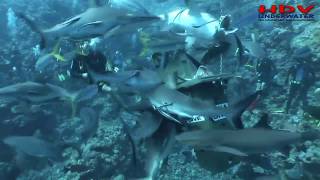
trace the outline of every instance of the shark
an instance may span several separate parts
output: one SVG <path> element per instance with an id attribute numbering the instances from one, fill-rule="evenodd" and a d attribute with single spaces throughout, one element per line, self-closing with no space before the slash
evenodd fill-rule
<path id="1" fill-rule="evenodd" d="M 180 142 L 191 146 L 197 149 L 208 150 L 218 152 L 223 152 L 238 156 L 242 156 L 244 157 L 255 154 L 259 154 L 264 153 L 280 150 L 285 147 L 289 145 L 296 144 L 308 140 L 314 140 L 319 138 L 320 136 L 319 132 L 314 131 L 302 132 L 304 133 L 285 131 L 287 130 L 276 130 L 264 128 L 248 128 L 246 129 L 235 130 L 219 129 L 199 130 L 184 132 L 176 136 L 176 140 Z"/>
<path id="2" fill-rule="evenodd" d="M 74 118 L 77 108 L 77 103 L 88 100 L 94 97 L 98 92 L 98 87 L 95 85 L 90 85 L 84 88 L 74 92 L 71 92 L 61 87 L 48 83 L 43 83 L 45 84 L 29 81 L 25 82 L 19 83 L 0 88 L 0 96 L 12 97 L 13 99 L 22 100 L 26 102 L 37 103 L 51 102 L 58 101 L 64 101 L 70 103 L 72 111 L 72 115 Z"/>
<path id="3" fill-rule="evenodd" d="M 151 179 L 149 180 L 155 179 L 160 173 L 161 167 L 166 164 L 165 163 L 166 159 L 174 150 L 175 140 L 175 136 L 177 132 L 175 124 L 174 124 L 170 122 L 166 122 L 164 121 L 159 128 L 156 133 L 154 133 L 152 137 L 147 140 L 146 145 L 148 152 L 147 156 L 145 159 L 145 165 L 144 169 L 147 176 L 143 178 L 146 179 Z"/>
<path id="4" fill-rule="evenodd" d="M 124 8 L 108 6 L 100 6 L 94 2 L 94 5 L 90 6 L 87 10 L 80 14 L 74 16 L 65 21 L 55 25 L 51 28 L 45 29 L 40 28 L 36 23 L 24 14 L 20 12 L 16 12 L 17 17 L 25 21 L 27 25 L 29 25 L 32 30 L 40 35 L 41 39 L 40 45 L 41 49 L 47 48 L 46 47 L 49 39 L 59 40 L 63 39 L 72 40 L 86 40 L 97 37 L 105 37 L 105 38 L 114 36 L 119 35 L 124 33 L 133 32 L 139 29 L 150 25 L 161 20 L 158 16 L 152 15 L 144 9 L 141 10 L 145 13 L 138 13 Z"/>
<path id="5" fill-rule="evenodd" d="M 176 90 L 170 88 L 164 85 L 157 88 L 153 91 L 146 95 L 148 100 L 152 107 L 158 111 L 166 117 L 179 123 L 181 123 L 181 118 L 193 119 L 201 116 L 207 119 L 219 120 L 219 117 L 227 117 L 230 123 L 233 127 L 237 127 L 237 123 L 235 123 L 244 111 L 248 107 L 255 101 L 259 94 L 259 92 L 256 92 L 240 101 L 232 105 L 228 108 L 216 107 L 214 105 L 207 102 L 195 99 L 184 94 Z M 174 117 L 178 116 L 178 118 Z"/>
<path id="6" fill-rule="evenodd" d="M 85 108 L 81 108 L 80 111 L 79 116 L 82 122 L 82 125 L 78 132 L 79 132 L 80 136 L 84 142 L 85 141 L 86 141 L 96 133 L 98 128 L 99 128 L 99 118 L 97 112 L 93 110 L 94 109 L 87 107 L 83 107 Z"/>
<path id="7" fill-rule="evenodd" d="M 154 90 L 154 89 L 163 84 L 162 80 L 159 76 L 155 71 L 146 69 L 140 70 L 131 70 L 120 72 L 114 73 L 116 72 L 109 72 L 104 74 L 100 74 L 93 71 L 89 69 L 89 75 L 93 80 L 93 81 L 97 83 L 101 82 L 105 82 L 112 86 L 113 87 L 115 91 L 123 93 L 138 93 L 142 94 L 147 93 Z"/>
<path id="8" fill-rule="evenodd" d="M 162 121 L 159 128 L 154 132 L 152 136 L 149 137 L 144 140 L 144 145 L 146 149 L 146 153 L 143 159 L 143 164 L 135 162 L 133 171 L 136 176 L 143 168 L 143 177 L 136 178 L 136 177 L 131 177 L 128 179 L 139 180 L 151 180 L 155 179 L 159 176 L 162 166 L 166 164 L 168 156 L 175 150 L 174 147 L 176 141 L 175 136 L 177 132 L 176 125 L 169 121 Z"/>
<path id="9" fill-rule="evenodd" d="M 74 92 L 70 92 L 65 89 L 55 85 L 49 83 L 45 83 L 45 84 L 29 81 L 26 82 L 18 83 L 4 87 L 0 88 L 0 96 L 8 96 L 36 103 L 45 102 L 51 101 L 56 99 L 76 101 L 80 102 L 94 96 L 97 92 L 98 91 L 96 86 L 92 85 L 80 90 L 81 91 Z"/>
<path id="10" fill-rule="evenodd" d="M 21 152 L 30 156 L 41 158 L 47 158 L 53 160 L 61 160 L 62 158 L 62 149 L 61 149 L 57 146 L 41 139 L 31 136 L 8 136 L 10 137 L 6 137 L 3 141 L 3 143 L 11 147 L 17 151 L 17 152 Z"/>

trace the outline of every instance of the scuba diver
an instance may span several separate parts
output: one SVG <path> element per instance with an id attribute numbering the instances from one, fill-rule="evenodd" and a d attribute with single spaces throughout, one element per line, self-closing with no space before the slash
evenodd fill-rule
<path id="1" fill-rule="evenodd" d="M 220 27 L 214 35 L 214 37 L 215 43 L 210 47 L 208 51 L 205 55 L 202 60 L 202 63 L 206 63 L 205 64 L 209 63 L 209 60 L 215 56 L 216 56 L 225 52 L 229 48 L 230 44 L 230 43 L 226 41 L 226 37 L 228 33 L 226 33 L 230 30 L 231 22 L 231 16 L 222 16 L 221 18 Z"/>
<path id="2" fill-rule="evenodd" d="M 313 56 L 309 47 L 305 47 L 297 49 L 293 55 L 293 57 L 298 63 L 292 67 L 290 68 L 286 81 L 286 85 L 289 81 L 290 82 L 289 87 L 289 91 L 288 98 L 285 109 L 285 112 L 288 113 L 292 104 L 292 102 L 295 98 L 296 103 L 298 103 L 302 101 L 302 105 L 305 106 L 307 105 L 307 93 L 310 87 L 314 84 L 315 80 L 315 73 L 311 66 L 309 61 L 312 57 Z"/>
<path id="3" fill-rule="evenodd" d="M 257 90 L 265 90 L 270 87 L 271 84 L 276 71 L 276 67 L 274 63 L 273 63 L 271 59 L 267 58 L 264 58 L 260 60 L 260 61 L 256 66 L 256 72 L 258 77 Z"/>
<path id="4" fill-rule="evenodd" d="M 212 45 L 208 48 L 208 50 L 201 60 L 201 63 L 206 65 L 211 64 L 219 63 L 220 61 L 220 70 L 220 74 L 224 65 L 227 69 L 231 68 L 234 69 L 234 67 L 238 67 L 243 64 L 244 64 L 244 49 L 241 43 L 240 38 L 235 34 L 238 30 L 237 28 L 233 28 L 231 24 L 231 18 L 230 14 L 225 16 L 220 17 L 220 26 L 219 28 L 214 35 L 213 39 L 214 41 Z M 232 61 L 236 58 L 237 60 L 236 61 Z M 230 60 L 228 59 L 234 59 L 232 60 L 228 61 Z"/>
<path id="5" fill-rule="evenodd" d="M 86 43 L 85 43 L 81 45 L 80 45 L 78 50 L 75 56 L 72 61 L 70 73 L 71 77 L 73 77 L 87 80 L 91 85 L 94 81 L 90 78 L 88 70 L 93 71 L 96 73 L 103 74 L 107 72 L 108 71 L 113 71 L 108 63 L 107 59 L 103 53 L 91 47 Z M 105 83 L 101 82 L 98 85 L 99 89 L 105 91 L 110 91 L 111 89 Z"/>

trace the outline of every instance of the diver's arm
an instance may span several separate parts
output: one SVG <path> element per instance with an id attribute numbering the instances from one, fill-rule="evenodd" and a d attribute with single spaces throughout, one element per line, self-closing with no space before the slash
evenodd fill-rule
<path id="1" fill-rule="evenodd" d="M 105 55 L 101 52 L 97 52 L 97 54 L 96 54 L 100 65 L 102 65 L 106 66 L 107 62 L 107 59 Z"/>
<path id="2" fill-rule="evenodd" d="M 87 66 L 88 64 L 89 68 L 98 73 L 105 73 L 106 71 L 107 62 L 107 58 L 102 54 L 104 53 L 98 52 L 94 53 L 96 54 L 89 54 L 88 57 Z"/>

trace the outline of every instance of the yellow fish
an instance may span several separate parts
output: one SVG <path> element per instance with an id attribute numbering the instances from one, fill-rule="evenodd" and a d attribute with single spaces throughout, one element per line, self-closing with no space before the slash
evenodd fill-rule
<path id="1" fill-rule="evenodd" d="M 65 61 L 65 58 L 60 54 L 61 52 L 61 48 L 59 48 L 59 47 L 61 40 L 59 40 L 53 49 L 53 51 L 49 54 L 52 56 L 58 61 Z"/>

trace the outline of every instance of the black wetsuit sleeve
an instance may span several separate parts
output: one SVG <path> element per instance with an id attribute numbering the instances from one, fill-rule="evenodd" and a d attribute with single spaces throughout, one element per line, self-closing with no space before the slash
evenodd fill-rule
<path id="1" fill-rule="evenodd" d="M 97 53 L 93 53 L 88 56 L 88 59 L 87 64 L 91 70 L 92 70 L 98 73 L 105 73 L 106 71 L 107 58 L 100 52 L 95 52 Z"/>

